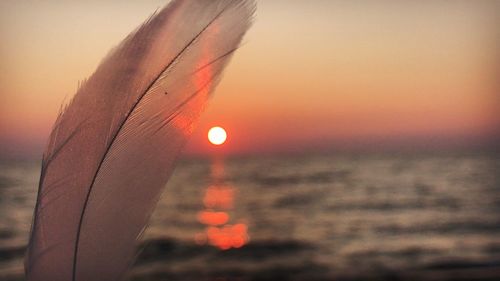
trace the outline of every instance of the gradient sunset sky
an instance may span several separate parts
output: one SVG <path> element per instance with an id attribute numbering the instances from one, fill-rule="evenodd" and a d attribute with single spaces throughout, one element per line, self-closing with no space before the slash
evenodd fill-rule
<path id="1" fill-rule="evenodd" d="M 498 115 L 500 22 L 498 18 L 499 2 L 491 1 L 332 1 L 264 0 L 259 1 L 254 25 L 245 38 L 243 45 L 233 58 L 186 150 L 188 154 L 227 153 L 251 153 L 343 149 L 451 147 L 472 146 L 490 141 L 499 135 L 500 119 Z M 164 6 L 166 1 L 44 1 L 7 1 L 0 2 L 0 156 L 40 156 L 61 103 L 75 93 L 78 83 L 93 72 L 106 53 L 147 18 L 156 9 Z M 207 141 L 206 131 L 217 124 L 228 130 L 228 143 L 214 149 Z"/>

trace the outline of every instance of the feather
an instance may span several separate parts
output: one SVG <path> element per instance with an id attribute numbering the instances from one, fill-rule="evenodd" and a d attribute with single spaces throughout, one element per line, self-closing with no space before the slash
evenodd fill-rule
<path id="1" fill-rule="evenodd" d="M 120 280 L 133 259 L 137 242 L 173 169 L 176 158 L 192 129 L 210 94 L 216 85 L 226 64 L 250 25 L 255 8 L 253 0 L 174 0 L 167 7 L 156 13 L 109 54 L 89 79 L 80 85 L 75 96 L 59 115 L 53 127 L 43 159 L 37 199 L 25 266 L 28 280 L 73 281 L 108 280 Z"/>

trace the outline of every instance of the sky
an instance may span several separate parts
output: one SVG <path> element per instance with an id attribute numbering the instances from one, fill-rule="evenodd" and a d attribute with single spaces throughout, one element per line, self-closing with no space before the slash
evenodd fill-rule
<path id="1" fill-rule="evenodd" d="M 255 22 L 225 72 L 224 76 L 186 149 L 185 154 L 210 154 L 215 153 L 244 154 L 354 149 L 474 147 L 492 142 L 500 136 L 499 62 L 500 26 L 498 17 L 499 1 L 338 1 L 258 0 Z M 0 156 L 40 156 L 61 104 L 75 93 L 78 83 L 91 74 L 105 54 L 167 1 L 21 1 L 0 1 L 0 150 Z M 215 147 L 207 141 L 206 133 L 210 127 L 216 125 L 226 128 L 229 138 L 224 145 Z"/>

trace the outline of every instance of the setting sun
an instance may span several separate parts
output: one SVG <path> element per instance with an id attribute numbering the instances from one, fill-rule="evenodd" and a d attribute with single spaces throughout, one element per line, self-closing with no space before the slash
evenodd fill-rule
<path id="1" fill-rule="evenodd" d="M 227 136 L 226 131 L 221 127 L 212 127 L 208 132 L 208 139 L 211 143 L 215 145 L 219 145 L 223 144 L 226 140 Z"/>

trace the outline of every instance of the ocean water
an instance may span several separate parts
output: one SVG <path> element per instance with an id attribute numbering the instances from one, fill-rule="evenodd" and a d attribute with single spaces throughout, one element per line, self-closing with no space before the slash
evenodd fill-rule
<path id="1" fill-rule="evenodd" d="M 252 157 L 181 160 L 169 182 L 138 248 L 138 259 L 127 275 L 128 280 L 396 280 L 500 280 L 500 158 L 497 154 L 479 153 L 438 153 L 388 154 L 334 154 L 299 156 Z M 23 257 L 31 221 L 40 166 L 35 162 L 11 161 L 0 164 L 0 280 L 23 280 Z"/>

